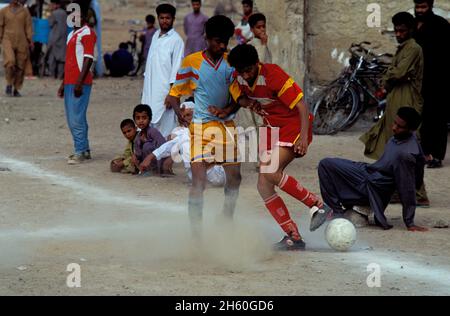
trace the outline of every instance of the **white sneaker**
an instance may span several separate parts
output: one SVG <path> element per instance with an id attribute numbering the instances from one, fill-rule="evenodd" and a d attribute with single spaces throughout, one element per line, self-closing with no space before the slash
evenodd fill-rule
<path id="1" fill-rule="evenodd" d="M 67 162 L 69 166 L 70 165 L 77 165 L 82 163 L 86 158 L 82 155 L 74 154 L 69 157 Z"/>
<path id="2" fill-rule="evenodd" d="M 315 206 L 316 207 L 311 208 L 310 213 L 311 217 L 310 230 L 311 232 L 315 231 L 319 228 L 327 221 L 328 217 L 332 215 L 333 211 L 327 204 L 323 204 L 325 205 L 320 209 L 319 208 Z"/>

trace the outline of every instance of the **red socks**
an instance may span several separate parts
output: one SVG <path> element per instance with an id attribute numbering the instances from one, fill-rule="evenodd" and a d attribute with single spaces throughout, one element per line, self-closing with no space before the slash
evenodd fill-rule
<path id="1" fill-rule="evenodd" d="M 318 197 L 311 193 L 301 185 L 298 181 L 291 177 L 286 174 L 284 174 L 282 179 L 279 185 L 278 184 L 279 188 L 304 204 L 308 207 L 311 208 L 316 205 L 318 201 Z"/>
<path id="2" fill-rule="evenodd" d="M 291 218 L 288 210 L 285 204 L 281 198 L 276 194 L 265 201 L 266 206 L 269 211 L 274 218 L 286 234 L 296 240 L 301 239 L 300 233 L 299 233 L 297 225 L 295 223 Z"/>

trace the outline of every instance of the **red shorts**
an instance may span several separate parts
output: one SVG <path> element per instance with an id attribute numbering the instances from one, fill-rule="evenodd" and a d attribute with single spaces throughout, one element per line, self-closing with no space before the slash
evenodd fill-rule
<path id="1" fill-rule="evenodd" d="M 267 127 L 260 129 L 260 153 L 266 152 L 270 152 L 273 148 L 278 147 L 293 147 L 300 137 L 301 131 L 301 125 L 298 118 L 295 118 L 288 123 L 290 124 L 286 124 L 281 127 Z M 308 143 L 311 144 L 313 139 L 313 124 L 314 118 L 311 114 L 309 118 L 310 123 L 308 133 Z"/>

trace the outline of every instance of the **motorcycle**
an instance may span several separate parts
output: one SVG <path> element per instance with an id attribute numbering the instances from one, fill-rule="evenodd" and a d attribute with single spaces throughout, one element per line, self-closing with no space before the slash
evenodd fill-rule
<path id="1" fill-rule="evenodd" d="M 352 44 L 349 50 L 351 57 L 348 65 L 342 72 L 340 76 L 324 88 L 318 95 L 312 105 L 313 105 L 312 112 L 315 116 L 315 120 L 313 126 L 314 133 L 320 135 L 330 135 L 335 134 L 352 126 L 364 111 L 375 106 L 377 107 L 377 116 L 373 119 L 376 121 L 381 118 L 384 113 L 386 102 L 386 93 L 381 87 L 381 79 L 391 63 L 393 55 L 389 54 L 381 54 L 377 55 L 373 53 L 374 47 L 369 47 L 371 42 L 363 42 L 356 44 Z"/>

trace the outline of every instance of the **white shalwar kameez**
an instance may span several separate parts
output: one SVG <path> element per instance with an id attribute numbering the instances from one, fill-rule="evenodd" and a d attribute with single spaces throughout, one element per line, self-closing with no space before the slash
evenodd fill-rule
<path id="1" fill-rule="evenodd" d="M 145 76 L 142 99 L 142 104 L 146 104 L 150 106 L 153 113 L 152 126 L 160 131 L 164 137 L 169 136 L 171 132 L 177 125 L 177 120 L 176 115 L 173 109 L 167 110 L 165 104 L 165 100 L 170 90 L 171 86 L 176 80 L 176 76 L 182 62 L 184 51 L 184 42 L 178 33 L 173 29 L 160 37 L 160 29 L 156 32 L 152 40 L 152 44 L 149 51 L 145 72 Z"/>

